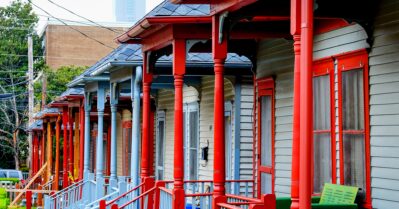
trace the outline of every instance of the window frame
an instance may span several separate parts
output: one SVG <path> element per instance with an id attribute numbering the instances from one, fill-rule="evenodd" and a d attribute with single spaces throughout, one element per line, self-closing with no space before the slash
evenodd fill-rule
<path id="1" fill-rule="evenodd" d="M 334 61 L 332 57 L 320 59 L 313 62 L 313 74 L 312 79 L 316 77 L 328 75 L 329 77 L 330 85 L 330 131 L 322 130 L 314 130 L 313 126 L 312 131 L 313 129 L 312 138 L 314 141 L 314 133 L 330 133 L 331 153 L 331 180 L 334 185 L 337 181 L 337 164 L 336 151 L 337 153 L 336 146 L 336 133 L 335 129 L 336 125 L 336 117 L 335 110 L 336 112 L 335 100 L 336 102 L 335 95 L 335 68 Z M 312 141 L 312 162 L 311 166 L 312 172 L 312 179 L 314 179 L 314 145 L 313 147 L 314 142 Z M 311 182 L 312 194 L 315 195 L 320 195 L 320 193 L 314 193 L 314 181 Z M 314 96 L 313 98 L 313 104 L 314 102 Z"/>
<path id="2" fill-rule="evenodd" d="M 261 173 L 267 173 L 271 175 L 271 180 L 272 184 L 271 186 L 272 194 L 274 194 L 275 182 L 275 87 L 274 80 L 271 76 L 266 78 L 258 79 L 256 80 L 257 88 L 256 105 L 257 103 L 257 119 L 258 117 L 257 124 L 257 157 L 256 155 L 258 169 L 257 170 L 257 189 L 258 197 L 262 196 L 261 185 L 262 185 L 261 178 Z M 262 122 L 261 118 L 262 114 L 261 107 L 261 97 L 270 95 L 271 99 L 271 125 L 272 123 L 271 132 L 271 146 L 272 144 L 271 151 L 271 162 L 272 166 L 269 167 L 261 165 L 261 138 L 262 132 L 261 128 Z"/>
<path id="3" fill-rule="evenodd" d="M 342 72 L 353 70 L 363 70 L 363 81 L 364 115 L 364 129 L 362 132 L 364 135 L 365 148 L 364 152 L 365 156 L 365 182 L 366 198 L 363 205 L 367 208 L 371 208 L 371 168 L 370 143 L 369 100 L 369 75 L 368 54 L 365 49 L 361 49 L 356 51 L 336 56 L 337 63 L 338 69 L 338 91 L 339 113 L 339 134 L 340 166 L 340 184 L 344 184 L 344 169 L 343 136 L 344 132 L 343 127 L 343 101 L 342 76 Z M 352 130 L 349 130 L 348 133 L 352 132 Z"/>
<path id="4" fill-rule="evenodd" d="M 183 106 L 183 114 L 188 114 L 184 117 L 182 118 L 186 121 L 182 123 L 188 126 L 183 128 L 184 132 L 185 132 L 183 136 L 184 138 L 183 149 L 184 147 L 184 159 L 186 159 L 184 165 L 184 179 L 189 180 L 198 180 L 199 178 L 199 171 L 200 159 L 199 155 L 200 149 L 199 151 L 200 143 L 200 111 L 198 102 L 192 102 L 188 103 L 184 103 Z M 191 166 L 189 163 L 190 151 L 190 147 L 186 147 L 189 146 L 190 140 L 189 142 L 190 137 L 189 132 L 190 134 L 190 122 L 189 124 L 190 119 L 189 112 L 197 112 L 198 116 L 197 127 L 197 136 L 196 149 L 197 165 L 194 167 L 197 168 L 196 175 L 195 179 L 190 179 L 190 176 L 189 169 Z"/>
<path id="5" fill-rule="evenodd" d="M 234 151 L 232 146 L 234 141 L 234 134 L 232 134 L 233 132 L 234 127 L 233 124 L 233 105 L 232 101 L 225 101 L 224 108 L 225 106 L 224 120 L 228 115 L 230 118 L 230 127 L 229 134 L 230 132 L 230 137 L 226 136 L 225 145 L 226 145 L 226 149 L 225 151 L 227 156 L 228 156 L 226 160 L 226 180 L 233 180 L 234 177 L 233 172 L 234 165 L 232 165 L 234 155 Z M 226 122 L 225 124 L 225 130 L 226 128 Z M 226 141 L 229 140 L 231 141 Z"/>
<path id="6" fill-rule="evenodd" d="M 122 145 L 123 152 L 122 165 L 122 175 L 125 176 L 131 176 L 131 170 L 130 172 L 131 164 L 131 157 L 132 133 L 132 121 L 130 120 L 126 120 L 128 121 L 122 121 Z M 130 154 L 129 152 L 130 150 Z"/>
<path id="7" fill-rule="evenodd" d="M 165 153 L 166 135 L 166 111 L 164 110 L 160 110 L 158 111 L 157 112 L 156 131 L 156 157 L 155 170 L 155 174 L 156 180 L 160 180 L 158 174 L 159 165 L 158 167 L 159 155 L 159 151 L 160 147 L 159 146 L 158 147 L 160 138 L 159 137 L 159 122 L 162 121 L 164 122 L 163 133 L 163 148 L 162 146 L 163 152 L 162 151 L 163 155 L 162 169 L 162 175 L 164 178 L 165 172 Z"/>

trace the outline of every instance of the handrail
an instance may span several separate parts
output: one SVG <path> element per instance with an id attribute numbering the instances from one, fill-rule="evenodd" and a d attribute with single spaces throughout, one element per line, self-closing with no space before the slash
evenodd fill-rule
<path id="1" fill-rule="evenodd" d="M 127 202 L 121 206 L 119 208 L 121 209 L 127 206 L 137 200 L 152 192 L 157 188 L 155 187 L 152 188 L 138 196 Z"/>
<path id="2" fill-rule="evenodd" d="M 199 193 L 195 194 L 185 194 L 185 197 L 194 197 L 207 196 L 211 196 L 214 194 L 212 193 Z"/>
<path id="3" fill-rule="evenodd" d="M 94 205 L 98 203 L 103 200 L 105 200 L 110 197 L 111 197 L 119 192 L 119 190 L 115 190 L 115 191 L 100 198 L 86 205 L 86 207 L 89 207 Z"/>
<path id="4" fill-rule="evenodd" d="M 173 191 L 164 187 L 159 187 L 159 189 L 171 195 L 173 195 Z"/>
<path id="5" fill-rule="evenodd" d="M 221 207 L 221 208 L 232 209 L 241 209 L 241 208 L 236 206 L 225 203 L 218 203 L 217 205 Z"/>
<path id="6" fill-rule="evenodd" d="M 50 196 L 50 197 L 54 197 L 53 198 L 59 195 L 61 195 L 74 187 L 78 186 L 78 184 L 79 186 L 82 182 L 83 184 L 88 181 L 84 181 L 83 179 L 81 180 L 80 180 L 76 182 L 75 182 L 67 187 L 66 187 L 51 195 Z"/>
<path id="7" fill-rule="evenodd" d="M 228 198 L 232 198 L 245 201 L 255 203 L 261 203 L 262 201 L 260 199 L 245 197 L 237 195 L 230 194 L 226 194 L 227 199 Z"/>
<path id="8" fill-rule="evenodd" d="M 142 183 L 128 191 L 119 196 L 112 200 L 108 202 L 106 202 L 106 206 L 107 206 L 114 203 L 115 202 L 124 197 L 132 192 L 136 190 L 144 185 L 144 182 Z"/>
<path id="9" fill-rule="evenodd" d="M 239 182 L 245 182 L 246 183 L 247 182 L 254 183 L 254 180 L 252 179 L 244 180 L 246 179 L 240 179 L 238 180 L 227 180 L 225 181 L 229 183 L 234 182 L 232 183 Z"/>

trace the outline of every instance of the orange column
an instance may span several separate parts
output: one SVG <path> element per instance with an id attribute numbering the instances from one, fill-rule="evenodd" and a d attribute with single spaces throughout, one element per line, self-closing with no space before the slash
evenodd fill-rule
<path id="1" fill-rule="evenodd" d="M 291 205 L 291 209 L 299 209 L 299 168 L 300 160 L 299 162 L 300 130 L 300 24 L 301 18 L 300 13 L 301 9 L 300 0 L 291 0 L 291 34 L 293 35 L 294 43 L 294 53 L 295 57 L 294 70 L 294 94 L 293 117 L 293 131 L 292 154 L 292 158 L 291 181 L 291 197 L 292 201 Z"/>
<path id="2" fill-rule="evenodd" d="M 69 172 L 68 177 L 69 175 L 73 176 L 74 172 L 74 160 L 73 155 L 74 151 L 73 136 L 73 121 L 74 123 L 73 116 L 73 110 L 70 108 L 68 108 L 68 126 L 69 130 L 68 149 L 68 174 Z"/>
<path id="3" fill-rule="evenodd" d="M 53 148 L 52 139 L 51 122 L 48 122 L 47 125 L 47 160 L 47 173 L 46 184 L 49 181 L 50 177 L 52 174 L 53 154 L 52 156 Z"/>
<path id="4" fill-rule="evenodd" d="M 186 53 L 186 49 L 185 40 L 175 40 L 173 43 L 173 65 L 174 85 L 175 89 L 174 118 L 174 175 L 173 204 L 172 209 L 183 209 L 185 204 L 184 183 L 184 154 L 183 113 L 183 78 L 185 73 Z"/>
<path id="5" fill-rule="evenodd" d="M 59 171 L 60 151 L 60 116 L 57 118 L 56 125 L 56 145 L 55 168 L 55 173 L 53 189 L 56 190 L 60 189 L 59 188 Z"/>
<path id="6" fill-rule="evenodd" d="M 227 201 L 225 194 L 225 148 L 224 105 L 224 64 L 227 54 L 227 42 L 226 37 L 219 37 L 220 33 L 219 28 L 219 17 L 215 15 L 212 20 L 212 48 L 214 63 L 215 80 L 214 95 L 214 125 L 213 129 L 214 133 L 214 166 L 213 177 L 214 183 L 213 202 L 213 206 L 212 208 L 216 209 L 221 208 L 216 204 L 223 203 Z"/>
<path id="7" fill-rule="evenodd" d="M 79 165 L 79 180 L 81 180 L 83 179 L 84 163 L 84 145 L 85 147 L 84 140 L 84 135 L 85 121 L 84 105 L 83 100 L 81 106 L 80 104 L 79 113 L 79 123 L 80 137 L 79 142 L 80 140 L 80 147 L 79 152 L 80 150 Z"/>
<path id="8" fill-rule="evenodd" d="M 312 191 L 311 187 L 312 183 L 312 159 L 313 125 L 313 108 L 312 73 L 313 51 L 313 8 L 314 0 L 302 0 L 301 5 L 301 33 L 300 76 L 300 152 L 300 165 L 299 180 L 300 184 L 299 189 L 299 208 L 304 209 L 311 209 L 311 195 Z"/>
<path id="9" fill-rule="evenodd" d="M 63 132 L 63 188 L 66 188 L 68 185 L 68 144 L 68 134 L 67 130 L 68 122 L 68 107 L 64 105 L 62 114 Z"/>

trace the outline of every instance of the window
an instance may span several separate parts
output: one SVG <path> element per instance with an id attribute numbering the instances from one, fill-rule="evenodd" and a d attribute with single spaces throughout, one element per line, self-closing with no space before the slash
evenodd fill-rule
<path id="1" fill-rule="evenodd" d="M 233 168 L 232 170 L 233 165 L 232 163 L 234 162 L 233 155 L 234 150 L 233 143 L 232 122 L 232 103 L 233 102 L 229 101 L 225 103 L 225 112 L 224 116 L 225 124 L 225 158 L 226 162 L 225 164 L 226 180 L 232 180 L 233 178 Z M 233 184 L 227 184 L 226 187 L 226 192 L 228 193 L 232 193 Z"/>
<path id="2" fill-rule="evenodd" d="M 233 157 L 232 152 L 233 152 L 232 147 L 232 142 L 233 144 L 232 137 L 232 103 L 230 102 L 225 102 L 225 116 L 224 114 L 225 122 L 225 157 L 226 161 L 225 165 L 226 175 L 226 180 L 231 180 L 232 178 L 232 166 L 231 164 L 233 159 L 231 158 Z"/>
<path id="3" fill-rule="evenodd" d="M 159 180 L 163 180 L 164 178 L 164 162 L 165 142 L 165 111 L 158 111 L 157 116 L 156 136 L 156 174 L 156 179 Z"/>
<path id="4" fill-rule="evenodd" d="M 313 124 L 313 180 L 313 193 L 321 193 L 325 183 L 335 183 L 335 137 L 333 125 L 334 123 L 334 102 L 334 67 L 333 60 L 330 58 L 324 60 L 316 61 L 314 65 L 313 78 Z"/>
<path id="5" fill-rule="evenodd" d="M 370 174 L 369 131 L 368 106 L 368 58 L 367 53 L 363 51 L 337 57 L 338 67 L 338 81 L 340 110 L 340 121 L 339 125 L 340 133 L 340 156 L 342 160 L 340 161 L 341 171 L 341 184 L 357 186 L 366 190 L 366 199 L 370 200 Z"/>
<path id="6" fill-rule="evenodd" d="M 257 80 L 258 90 L 258 148 L 258 155 L 259 153 L 258 162 L 258 191 L 262 194 L 269 194 L 274 193 L 274 126 L 274 81 L 270 78 L 266 78 L 268 79 Z"/>
<path id="7" fill-rule="evenodd" d="M 185 171 L 185 179 L 190 180 L 198 180 L 198 157 L 199 135 L 199 116 L 198 103 L 194 103 L 184 104 L 183 115 L 183 127 L 184 135 L 183 135 L 185 142 L 184 141 Z"/>
<path id="8" fill-rule="evenodd" d="M 131 118 L 127 118 L 129 119 L 127 120 L 122 121 L 122 156 L 123 154 L 122 163 L 122 175 L 125 176 L 131 176 L 131 157 L 132 137 L 132 123 Z"/>

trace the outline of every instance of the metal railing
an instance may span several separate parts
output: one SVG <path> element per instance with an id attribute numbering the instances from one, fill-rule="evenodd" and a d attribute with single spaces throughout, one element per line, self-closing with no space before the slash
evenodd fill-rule
<path id="1" fill-rule="evenodd" d="M 67 208 L 73 206 L 82 199 L 83 195 L 83 192 L 84 188 L 93 183 L 92 181 L 88 181 L 88 180 L 84 181 L 82 180 L 77 182 L 52 195 L 48 196 L 45 197 L 45 203 L 44 205 L 46 209 L 54 209 Z"/>
<path id="2" fill-rule="evenodd" d="M 105 199 L 100 201 L 99 203 L 99 207 L 100 209 L 104 209 L 108 208 L 112 205 L 115 205 L 122 204 L 127 201 L 125 200 L 128 199 L 132 199 L 136 196 L 138 196 L 138 194 L 141 188 L 143 187 L 144 183 L 142 183 L 137 186 L 127 191 L 112 199 L 105 200 Z"/>
<path id="3" fill-rule="evenodd" d="M 172 190 L 168 189 L 164 187 L 159 187 L 159 209 L 171 209 L 172 207 L 173 194 Z"/>

